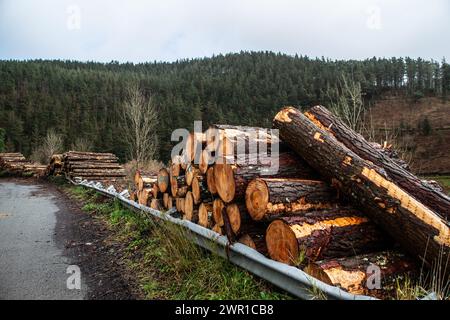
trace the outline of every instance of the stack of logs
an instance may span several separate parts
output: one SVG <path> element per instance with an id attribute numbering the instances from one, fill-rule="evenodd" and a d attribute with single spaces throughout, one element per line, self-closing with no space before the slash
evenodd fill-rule
<path id="1" fill-rule="evenodd" d="M 0 153 L 0 171 L 3 171 L 11 175 L 30 176 L 34 176 L 39 177 L 44 175 L 46 171 L 47 166 L 34 163 L 28 160 L 20 153 Z"/>
<path id="2" fill-rule="evenodd" d="M 380 269 L 383 289 L 392 288 L 397 276 L 417 273 L 417 252 L 404 245 L 405 253 L 398 252 L 398 243 L 405 245 L 396 227 L 386 227 L 386 221 L 401 227 L 406 218 L 402 217 L 398 222 L 376 216 L 388 214 L 392 216 L 403 207 L 414 204 L 400 191 L 377 180 L 373 173 L 362 170 L 359 174 L 352 170 L 356 156 L 323 153 L 324 135 L 333 129 L 335 134 L 341 129 L 349 132 L 348 142 L 331 141 L 332 147 L 340 147 L 347 142 L 368 147 L 371 163 L 377 163 L 375 157 L 383 160 L 394 171 L 416 179 L 401 160 L 391 157 L 381 146 L 369 143 L 339 121 L 322 124 L 310 114 L 315 110 L 323 113 L 327 110 L 317 106 L 307 114 L 311 120 L 295 109 L 312 127 L 303 127 L 297 122 L 292 123 L 285 110 L 281 111 L 274 120 L 274 126 L 279 129 L 283 143 L 267 129 L 219 125 L 212 126 L 207 132 L 200 134 L 190 134 L 183 154 L 174 158 L 168 168 L 161 169 L 157 176 L 136 173 L 136 200 L 155 209 L 169 209 L 175 206 L 185 219 L 226 236 L 232 243 L 240 242 L 275 260 L 302 268 L 307 272 L 325 282 L 342 288 L 352 293 L 382 296 L 387 291 L 369 290 L 366 285 L 368 270 L 375 263 Z M 422 218 L 424 232 L 412 240 L 423 242 L 433 236 L 440 237 L 442 242 L 448 246 L 448 225 L 437 214 Z M 423 183 L 421 187 L 441 201 L 434 206 L 441 206 L 439 213 L 448 214 L 448 197 Z M 269 152 L 263 157 L 250 147 L 250 141 L 266 145 Z M 359 184 L 362 191 L 355 194 L 346 184 Z M 374 179 L 372 187 L 363 183 L 364 175 Z M 296 130 L 301 131 L 304 136 L 312 135 L 310 140 L 296 138 L 300 135 Z M 389 197 L 385 197 L 377 188 L 387 188 Z M 373 202 L 380 210 L 366 212 Z M 279 157 L 271 158 L 270 154 L 278 150 Z M 238 147 L 237 141 L 243 142 L 246 147 Z M 331 114 L 326 113 L 328 119 L 336 120 Z M 209 158 L 212 154 L 216 156 L 215 163 Z M 335 167 L 328 168 L 329 163 L 336 163 Z M 274 142 L 281 142 L 277 148 Z M 202 150 L 197 156 L 195 150 Z M 404 197 L 395 201 L 394 197 Z"/>
<path id="3" fill-rule="evenodd" d="M 53 174 L 58 174 L 58 172 L 62 172 L 67 177 L 73 180 L 77 178 L 84 180 L 99 182 L 110 185 L 120 186 L 126 183 L 126 174 L 124 168 L 118 163 L 118 159 L 114 154 L 108 153 L 80 152 L 74 151 L 70 151 L 60 155 L 54 155 L 51 160 L 49 172 Z"/>

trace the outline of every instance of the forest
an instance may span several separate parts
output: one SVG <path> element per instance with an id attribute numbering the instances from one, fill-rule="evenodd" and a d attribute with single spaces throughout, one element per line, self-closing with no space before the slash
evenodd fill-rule
<path id="1" fill-rule="evenodd" d="M 127 160 L 127 153 L 118 124 L 125 94 L 130 84 L 137 84 L 152 101 L 158 111 L 159 122 L 156 134 L 159 141 L 160 160 L 165 160 L 171 148 L 170 135 L 175 128 L 192 128 L 194 120 L 203 120 L 205 127 L 211 124 L 224 122 L 239 125 L 270 126 L 275 113 L 284 105 L 303 107 L 319 104 L 326 105 L 333 99 L 329 94 L 339 95 L 341 78 L 345 77 L 360 85 L 366 106 L 387 92 L 415 100 L 430 96 L 446 99 L 450 98 L 450 65 L 444 60 L 440 61 L 406 58 L 374 58 L 363 60 L 332 60 L 324 58 L 310 58 L 306 56 L 293 56 L 268 52 L 243 52 L 234 54 L 218 55 L 210 58 L 192 59 L 171 62 L 156 62 L 139 64 L 111 62 L 106 63 L 48 60 L 18 61 L 0 61 L 0 149 L 3 143 L 7 151 L 19 151 L 28 156 L 39 147 L 49 130 L 61 134 L 66 150 L 78 139 L 88 140 L 96 151 L 116 153 L 123 161 Z"/>

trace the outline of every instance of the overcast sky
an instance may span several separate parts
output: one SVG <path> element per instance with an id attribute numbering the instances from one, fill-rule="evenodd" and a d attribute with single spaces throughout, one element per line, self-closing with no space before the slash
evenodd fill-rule
<path id="1" fill-rule="evenodd" d="M 102 1 L 30 0 L 0 0 L 0 59 L 67 59 L 103 61 L 117 60 L 122 62 L 169 61 L 184 58 L 201 57 L 244 50 L 269 50 L 277 52 L 341 59 L 355 58 L 405 56 L 450 60 L 450 1 L 444 0 L 345 0 L 341 1 L 263 0 L 188 0 L 132 1 L 106 0 Z"/>

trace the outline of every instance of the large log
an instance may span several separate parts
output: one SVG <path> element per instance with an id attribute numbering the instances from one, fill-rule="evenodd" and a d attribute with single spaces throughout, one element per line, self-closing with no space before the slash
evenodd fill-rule
<path id="1" fill-rule="evenodd" d="M 196 175 L 193 179 L 191 189 L 192 187 L 192 192 L 194 199 L 194 204 L 198 204 L 202 202 L 202 200 L 206 201 L 210 201 L 212 200 L 212 196 L 208 190 L 206 178 L 206 176 L 198 175 Z"/>
<path id="2" fill-rule="evenodd" d="M 246 206 L 252 219 L 258 221 L 264 219 L 272 219 L 282 214 L 286 215 L 293 212 L 317 210 L 322 209 L 330 209 L 335 205 L 337 198 L 336 192 L 324 182 L 315 180 L 294 179 L 286 178 L 282 179 L 264 178 L 259 178 L 250 182 L 246 191 Z"/>
<path id="3" fill-rule="evenodd" d="M 441 261 L 448 261 L 450 253 L 450 232 L 449 223 L 396 184 L 388 177 L 383 169 L 366 160 L 362 159 L 343 144 L 339 142 L 327 131 L 320 128 L 295 108 L 289 107 L 280 111 L 274 119 L 274 126 L 279 129 L 281 138 L 287 143 L 313 167 L 325 177 L 329 178 L 338 189 L 349 198 L 394 238 L 414 257 L 422 260 L 430 266 Z M 445 272 L 450 273 L 450 267 Z"/>
<path id="4" fill-rule="evenodd" d="M 220 227 L 223 227 L 224 223 L 222 215 L 222 211 L 225 206 L 224 202 L 220 199 L 215 199 L 213 202 L 213 219 L 216 225 Z"/>
<path id="5" fill-rule="evenodd" d="M 170 175 L 167 169 L 162 168 L 162 169 L 159 170 L 158 175 L 158 187 L 160 191 L 164 193 L 167 192 L 168 189 L 170 185 Z"/>
<path id="6" fill-rule="evenodd" d="M 206 228 L 213 228 L 214 226 L 213 213 L 213 206 L 212 202 L 204 202 L 200 204 L 199 209 L 199 219 L 198 224 Z"/>
<path id="7" fill-rule="evenodd" d="M 198 206 L 195 205 L 192 193 L 188 191 L 185 197 L 184 206 L 184 214 L 183 218 L 186 220 L 196 223 L 198 223 L 199 217 L 199 215 Z"/>
<path id="8" fill-rule="evenodd" d="M 379 230 L 377 226 L 371 222 L 358 211 L 350 209 L 335 209 L 329 210 L 317 211 L 279 218 L 270 224 L 267 230 L 266 239 L 269 255 L 274 260 L 293 265 L 299 264 L 299 259 L 318 260 L 342 257 L 371 252 L 385 249 L 389 244 L 389 238 Z"/>
<path id="9" fill-rule="evenodd" d="M 250 155 L 248 159 L 252 159 L 245 164 L 238 165 L 222 164 L 214 164 L 214 180 L 217 191 L 220 197 L 224 202 L 229 203 L 233 201 L 242 200 L 245 198 L 245 191 L 249 182 L 261 176 L 269 178 L 291 178 L 312 179 L 317 178 L 317 175 L 307 163 L 291 152 L 279 153 L 279 156 L 269 157 Z"/>
<path id="10" fill-rule="evenodd" d="M 216 195 L 217 193 L 217 189 L 215 184 L 214 175 L 214 167 L 210 167 L 207 171 L 207 175 L 206 173 L 207 178 L 207 182 L 208 190 L 212 195 Z"/>
<path id="11" fill-rule="evenodd" d="M 185 176 L 181 176 L 175 177 L 177 176 L 171 176 L 170 179 L 171 192 L 173 197 L 179 197 L 177 198 L 185 197 L 187 192 L 188 192 L 188 186 L 186 185 L 186 181 Z"/>
<path id="12" fill-rule="evenodd" d="M 433 211 L 448 220 L 450 219 L 450 197 L 443 193 L 438 191 L 425 181 L 422 180 L 409 171 L 405 169 L 399 161 L 388 156 L 382 149 L 378 148 L 364 139 L 361 135 L 352 130 L 344 123 L 325 108 L 321 106 L 316 106 L 304 114 L 318 126 L 329 132 L 339 141 L 363 159 L 371 161 L 374 164 L 384 169 L 388 177 L 400 187 Z"/>
<path id="13" fill-rule="evenodd" d="M 304 271 L 315 278 L 327 284 L 339 287 L 344 290 L 356 295 L 371 295 L 382 299 L 393 293 L 398 287 L 398 279 L 407 277 L 411 278 L 418 273 L 418 269 L 413 260 L 401 253 L 393 251 L 387 251 L 356 256 L 312 262 L 308 264 Z M 380 276 L 378 284 L 376 277 Z"/>

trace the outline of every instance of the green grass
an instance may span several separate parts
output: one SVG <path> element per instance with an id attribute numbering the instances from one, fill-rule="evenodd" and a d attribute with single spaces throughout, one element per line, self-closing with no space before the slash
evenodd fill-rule
<path id="1" fill-rule="evenodd" d="M 276 299 L 288 299 L 292 298 L 264 281 L 218 256 L 209 253 L 192 243 L 189 239 L 186 230 L 176 225 L 163 221 L 151 220 L 123 207 L 118 201 L 106 200 L 100 195 L 82 187 L 67 187 L 69 195 L 85 203 L 81 210 L 92 214 L 103 221 L 111 230 L 111 241 L 121 242 L 126 248 L 126 263 L 131 272 L 135 274 L 146 299 L 215 299 L 219 300 L 226 299 L 238 300 L 243 299 L 255 300 Z"/>
<path id="2" fill-rule="evenodd" d="M 450 176 L 448 175 L 444 175 L 440 176 L 428 176 L 424 179 L 430 180 L 434 180 L 438 182 L 441 186 L 443 186 L 445 191 L 450 195 Z"/>

